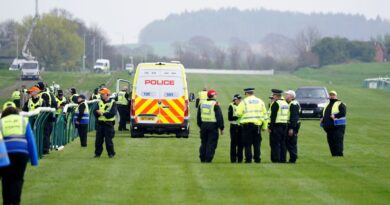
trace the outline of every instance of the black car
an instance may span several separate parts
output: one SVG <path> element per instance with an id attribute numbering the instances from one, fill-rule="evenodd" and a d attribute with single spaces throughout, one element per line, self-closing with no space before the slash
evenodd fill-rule
<path id="1" fill-rule="evenodd" d="M 303 118 L 320 118 L 322 114 L 324 108 L 326 104 L 329 100 L 328 99 L 329 97 L 327 89 L 324 87 L 317 87 L 313 86 L 311 87 L 301 87 L 296 90 L 296 98 L 299 103 L 300 103 L 301 109 L 300 117 Z"/>

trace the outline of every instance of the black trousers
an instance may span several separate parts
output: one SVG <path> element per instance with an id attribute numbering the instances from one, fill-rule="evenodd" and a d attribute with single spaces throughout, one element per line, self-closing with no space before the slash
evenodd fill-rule
<path id="1" fill-rule="evenodd" d="M 20 99 L 16 99 L 12 101 L 15 103 L 15 104 L 17 108 L 20 108 Z"/>
<path id="2" fill-rule="evenodd" d="M 256 125 L 252 123 L 242 124 L 242 136 L 243 144 L 245 152 L 245 162 L 247 163 L 251 163 L 252 161 L 252 156 L 256 163 L 260 163 L 261 161 L 261 150 L 260 150 L 262 138 L 261 135 L 261 129 L 259 125 Z M 253 156 L 252 153 L 252 145 L 253 147 Z"/>
<path id="3" fill-rule="evenodd" d="M 287 125 L 285 124 L 275 124 L 271 130 L 270 137 L 271 157 L 271 161 L 274 163 L 282 163 L 286 162 L 286 145 L 287 129 Z"/>
<path id="4" fill-rule="evenodd" d="M 105 142 L 107 152 L 109 156 L 114 156 L 115 154 L 113 140 L 115 133 L 114 127 L 114 123 L 106 122 L 100 122 L 99 120 L 96 133 L 95 150 L 95 154 L 96 156 L 100 156 L 102 154 L 103 150 L 103 143 Z"/>
<path id="5" fill-rule="evenodd" d="M 240 125 L 232 124 L 230 126 L 230 135 L 231 139 L 230 146 L 230 159 L 232 163 L 237 162 L 241 163 L 243 160 L 243 141 L 241 135 L 241 127 Z"/>
<path id="6" fill-rule="evenodd" d="M 200 133 L 201 143 L 200 147 L 199 152 L 200 161 L 208 163 L 208 162 L 212 162 L 212 161 L 214 157 L 215 151 L 217 147 L 219 135 L 218 130 L 216 123 L 202 123 Z"/>
<path id="7" fill-rule="evenodd" d="M 44 130 L 43 145 L 43 154 L 47 154 L 49 153 L 50 145 L 50 136 L 52 132 L 53 126 L 52 122 L 49 119 L 44 126 Z"/>
<path id="8" fill-rule="evenodd" d="M 286 140 L 286 147 L 289 154 L 289 162 L 294 163 L 295 163 L 298 157 L 297 141 L 298 139 L 298 132 L 297 130 L 293 130 L 293 136 L 287 136 L 289 135 L 287 133 Z M 288 133 L 288 129 L 287 132 Z"/>
<path id="9" fill-rule="evenodd" d="M 343 148 L 344 140 L 345 126 L 338 126 L 333 128 L 325 130 L 327 134 L 327 139 L 328 143 L 331 153 L 332 156 L 343 156 Z"/>
<path id="10" fill-rule="evenodd" d="M 2 181 L 2 187 L 3 205 L 9 205 L 20 204 L 25 172 L 27 163 L 29 158 L 27 154 L 21 153 L 9 153 L 9 158 L 11 163 L 9 166 L 0 168 L 0 173 Z"/>
<path id="11" fill-rule="evenodd" d="M 126 128 L 126 122 L 128 117 L 129 111 L 128 112 L 129 108 L 127 105 L 117 105 L 118 111 L 120 116 L 119 125 L 119 131 L 127 129 Z"/>
<path id="12" fill-rule="evenodd" d="M 88 128 L 88 124 L 78 124 L 80 125 L 76 125 L 76 129 L 77 128 L 80 140 L 80 143 L 82 147 L 86 147 L 87 145 L 87 140 Z"/>

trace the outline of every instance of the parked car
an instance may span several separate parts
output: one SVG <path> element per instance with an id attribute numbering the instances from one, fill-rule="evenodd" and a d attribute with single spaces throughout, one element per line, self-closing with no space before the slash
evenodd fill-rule
<path id="1" fill-rule="evenodd" d="M 94 67 L 94 72 L 101 73 L 108 73 L 110 70 L 110 61 L 107 59 L 97 59 L 95 64 Z"/>
<path id="2" fill-rule="evenodd" d="M 325 106 L 329 101 L 329 96 L 326 87 L 313 86 L 311 87 L 301 87 L 296 90 L 296 98 L 299 103 L 300 103 L 301 109 L 300 117 L 303 118 L 320 118 L 322 114 L 323 110 Z"/>

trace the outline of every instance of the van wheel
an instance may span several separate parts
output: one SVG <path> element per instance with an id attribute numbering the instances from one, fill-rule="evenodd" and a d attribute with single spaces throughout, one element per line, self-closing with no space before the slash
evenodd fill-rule
<path id="1" fill-rule="evenodd" d="M 188 138 L 189 136 L 189 130 L 187 130 L 182 132 L 176 133 L 176 138 Z"/>
<path id="2" fill-rule="evenodd" d="M 139 138 L 144 137 L 144 134 L 142 132 L 131 130 L 131 137 L 134 138 Z"/>

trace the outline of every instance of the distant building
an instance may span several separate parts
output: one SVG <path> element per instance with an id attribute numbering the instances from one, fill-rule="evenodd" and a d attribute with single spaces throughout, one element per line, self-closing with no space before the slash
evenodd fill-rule
<path id="1" fill-rule="evenodd" d="M 385 52 L 384 48 L 382 44 L 378 42 L 374 42 L 375 50 L 376 51 L 375 54 L 375 61 L 378 62 L 384 62 L 385 60 Z"/>
<path id="2" fill-rule="evenodd" d="M 388 77 L 380 77 L 378 78 L 373 78 L 365 79 L 363 82 L 363 87 L 365 87 L 371 89 L 389 89 L 390 87 L 390 78 Z"/>

